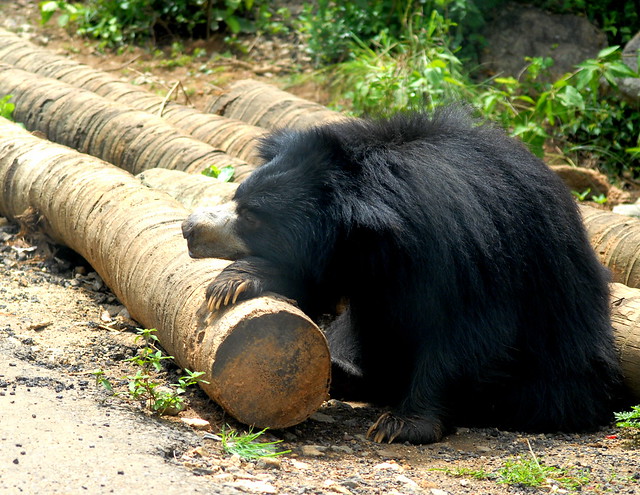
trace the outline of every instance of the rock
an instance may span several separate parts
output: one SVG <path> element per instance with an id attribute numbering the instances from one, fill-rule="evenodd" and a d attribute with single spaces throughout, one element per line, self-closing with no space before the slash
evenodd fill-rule
<path id="1" fill-rule="evenodd" d="M 261 469 L 268 469 L 277 470 L 281 469 L 282 465 L 282 460 L 278 457 L 264 457 L 259 459 L 256 463 L 256 468 Z"/>
<path id="2" fill-rule="evenodd" d="M 310 417 L 310 419 L 315 421 L 317 422 L 326 423 L 328 424 L 335 423 L 336 420 L 332 417 L 326 414 L 319 412 L 314 412 Z"/>
<path id="3" fill-rule="evenodd" d="M 308 457 L 320 457 L 325 455 L 326 447 L 314 445 L 303 445 L 301 448 L 301 452 L 303 456 Z"/>
<path id="4" fill-rule="evenodd" d="M 640 78 L 627 77 L 618 79 L 618 86 L 620 90 L 628 100 L 635 104 L 640 104 Z M 635 71 L 638 72 L 638 56 L 640 48 L 640 31 L 628 42 L 623 50 L 622 56 L 625 64 Z"/>
<path id="5" fill-rule="evenodd" d="M 550 70 L 553 79 L 573 70 L 576 65 L 586 59 L 596 57 L 599 51 L 606 47 L 606 36 L 584 17 L 570 14 L 550 14 L 535 8 L 516 5 L 509 5 L 486 30 L 487 50 L 480 60 L 494 73 L 516 76 L 520 74 L 527 64 L 524 57 L 553 57 L 554 63 Z"/>
<path id="6" fill-rule="evenodd" d="M 182 422 L 195 429 L 205 429 L 209 427 L 210 425 L 211 424 L 207 421 L 203 419 L 199 418 L 180 418 Z"/>
<path id="7" fill-rule="evenodd" d="M 613 212 L 618 214 L 635 217 L 640 217 L 640 204 L 621 204 L 623 205 L 618 205 L 613 208 Z"/>

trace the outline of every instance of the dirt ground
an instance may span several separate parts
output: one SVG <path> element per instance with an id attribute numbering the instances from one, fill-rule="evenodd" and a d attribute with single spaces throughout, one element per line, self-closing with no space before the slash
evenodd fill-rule
<path id="1" fill-rule="evenodd" d="M 125 359 L 134 356 L 140 346 L 135 340 L 135 323 L 84 260 L 63 249 L 49 252 L 44 244 L 20 239 L 16 225 L 0 218 L 0 494 L 152 493 L 181 494 L 199 493 L 428 494 L 518 494 L 582 492 L 640 494 L 640 450 L 632 448 L 613 425 L 589 435 L 527 435 L 488 429 L 461 429 L 441 443 L 426 446 L 378 445 L 365 439 L 366 429 L 381 411 L 364 405 L 329 401 L 311 419 L 293 428 L 266 433 L 267 440 L 284 440 L 280 447 L 291 452 L 275 458 L 247 461 L 224 452 L 218 440 L 205 437 L 206 433 L 218 433 L 223 425 L 242 428 L 198 390 L 187 393 L 188 407 L 176 417 L 156 417 L 139 405 L 113 396 L 97 385 L 91 371 L 101 368 L 116 385 L 137 370 Z M 302 51 L 279 41 L 256 40 L 252 58 L 231 63 L 208 74 L 200 69 L 209 59 L 194 59 L 170 69 L 163 58 L 138 48 L 119 54 L 101 54 L 92 43 L 74 39 L 58 28 L 37 25 L 34 1 L 0 3 L 0 26 L 27 34 L 35 42 L 90 65 L 115 72 L 154 91 L 166 92 L 179 79 L 194 105 L 201 107 L 209 94 L 230 80 L 254 75 L 278 83 L 278 76 L 293 70 L 305 70 Z M 535 459 L 542 465 L 568 469 L 567 478 L 580 483 L 574 487 L 549 478 L 539 489 L 474 477 L 474 473 L 495 473 L 509 463 Z M 296 92 L 321 101 L 322 91 L 309 84 Z M 183 421 L 191 417 L 206 420 L 209 425 L 197 430 Z M 220 47 L 213 43 L 198 43 L 211 58 Z M 166 379 L 175 380 L 176 368 L 169 366 Z M 194 45 L 185 43 L 187 54 Z"/>

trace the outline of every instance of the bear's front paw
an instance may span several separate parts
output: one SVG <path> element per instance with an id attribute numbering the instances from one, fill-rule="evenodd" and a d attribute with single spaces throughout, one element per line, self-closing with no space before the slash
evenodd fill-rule
<path id="1" fill-rule="evenodd" d="M 257 296 L 262 293 L 261 284 L 258 279 L 240 277 L 238 273 L 225 273 L 223 270 L 208 287 L 206 291 L 206 296 L 207 306 L 210 312 L 218 311 L 221 307 L 234 304 L 239 300 L 249 299 Z"/>
<path id="2" fill-rule="evenodd" d="M 445 436 L 446 429 L 443 423 L 439 420 L 435 418 L 412 416 L 402 416 L 391 413 L 386 413 L 381 415 L 378 419 L 369 429 L 367 433 L 367 437 L 378 443 L 407 442 L 414 444 L 426 444 L 440 441 Z"/>

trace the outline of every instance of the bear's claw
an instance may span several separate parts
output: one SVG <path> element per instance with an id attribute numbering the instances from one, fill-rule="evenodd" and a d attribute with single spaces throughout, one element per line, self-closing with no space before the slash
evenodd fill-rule
<path id="1" fill-rule="evenodd" d="M 367 437 L 378 443 L 407 442 L 415 444 L 426 444 L 440 441 L 444 437 L 446 428 L 440 420 L 433 418 L 415 416 L 409 417 L 396 415 L 388 412 L 381 415 L 378 419 L 369 429 L 367 433 Z"/>
<path id="2" fill-rule="evenodd" d="M 257 294 L 257 290 L 251 280 L 228 279 L 224 280 L 215 279 L 207 289 L 206 295 L 207 307 L 210 312 L 214 312 L 220 310 L 220 308 L 237 302 L 239 298 L 246 299 L 253 297 Z"/>

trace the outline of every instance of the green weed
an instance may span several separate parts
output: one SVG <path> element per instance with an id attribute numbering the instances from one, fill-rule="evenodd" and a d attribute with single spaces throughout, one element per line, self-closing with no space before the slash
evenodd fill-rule
<path id="1" fill-rule="evenodd" d="M 480 480 L 489 480 L 502 484 L 559 490 L 578 491 L 591 481 L 587 470 L 572 468 L 563 468 L 556 466 L 548 466 L 538 459 L 528 441 L 530 457 L 525 458 L 519 457 L 507 460 L 502 467 L 494 471 L 487 471 L 483 469 L 475 470 L 465 468 L 447 469 L 436 469 L 452 476 L 472 478 Z"/>
<path id="2" fill-rule="evenodd" d="M 144 340 L 145 345 L 139 350 L 137 355 L 126 360 L 139 368 L 135 375 L 126 376 L 127 384 L 126 392 L 115 392 L 112 382 L 107 379 L 103 370 L 97 370 L 93 372 L 97 384 L 115 395 L 124 397 L 131 400 L 145 403 L 150 410 L 158 414 L 176 413 L 184 409 L 184 400 L 182 396 L 188 388 L 201 382 L 209 383 L 201 379 L 203 372 L 192 372 L 187 369 L 183 370 L 185 374 L 178 378 L 177 383 L 172 384 L 168 387 L 163 386 L 156 375 L 163 370 L 163 361 L 173 359 L 173 357 L 164 355 L 161 350 L 157 348 L 158 339 L 155 333 L 156 329 L 139 329 L 135 341 Z"/>
<path id="3" fill-rule="evenodd" d="M 265 457 L 275 457 L 292 452 L 290 450 L 278 451 L 276 446 L 283 442 L 281 440 L 270 442 L 259 442 L 256 440 L 268 430 L 266 429 L 254 433 L 251 429 L 247 434 L 241 434 L 227 427 L 223 429 L 220 434 L 220 438 L 224 452 L 235 454 L 244 459 L 250 460 Z"/>

